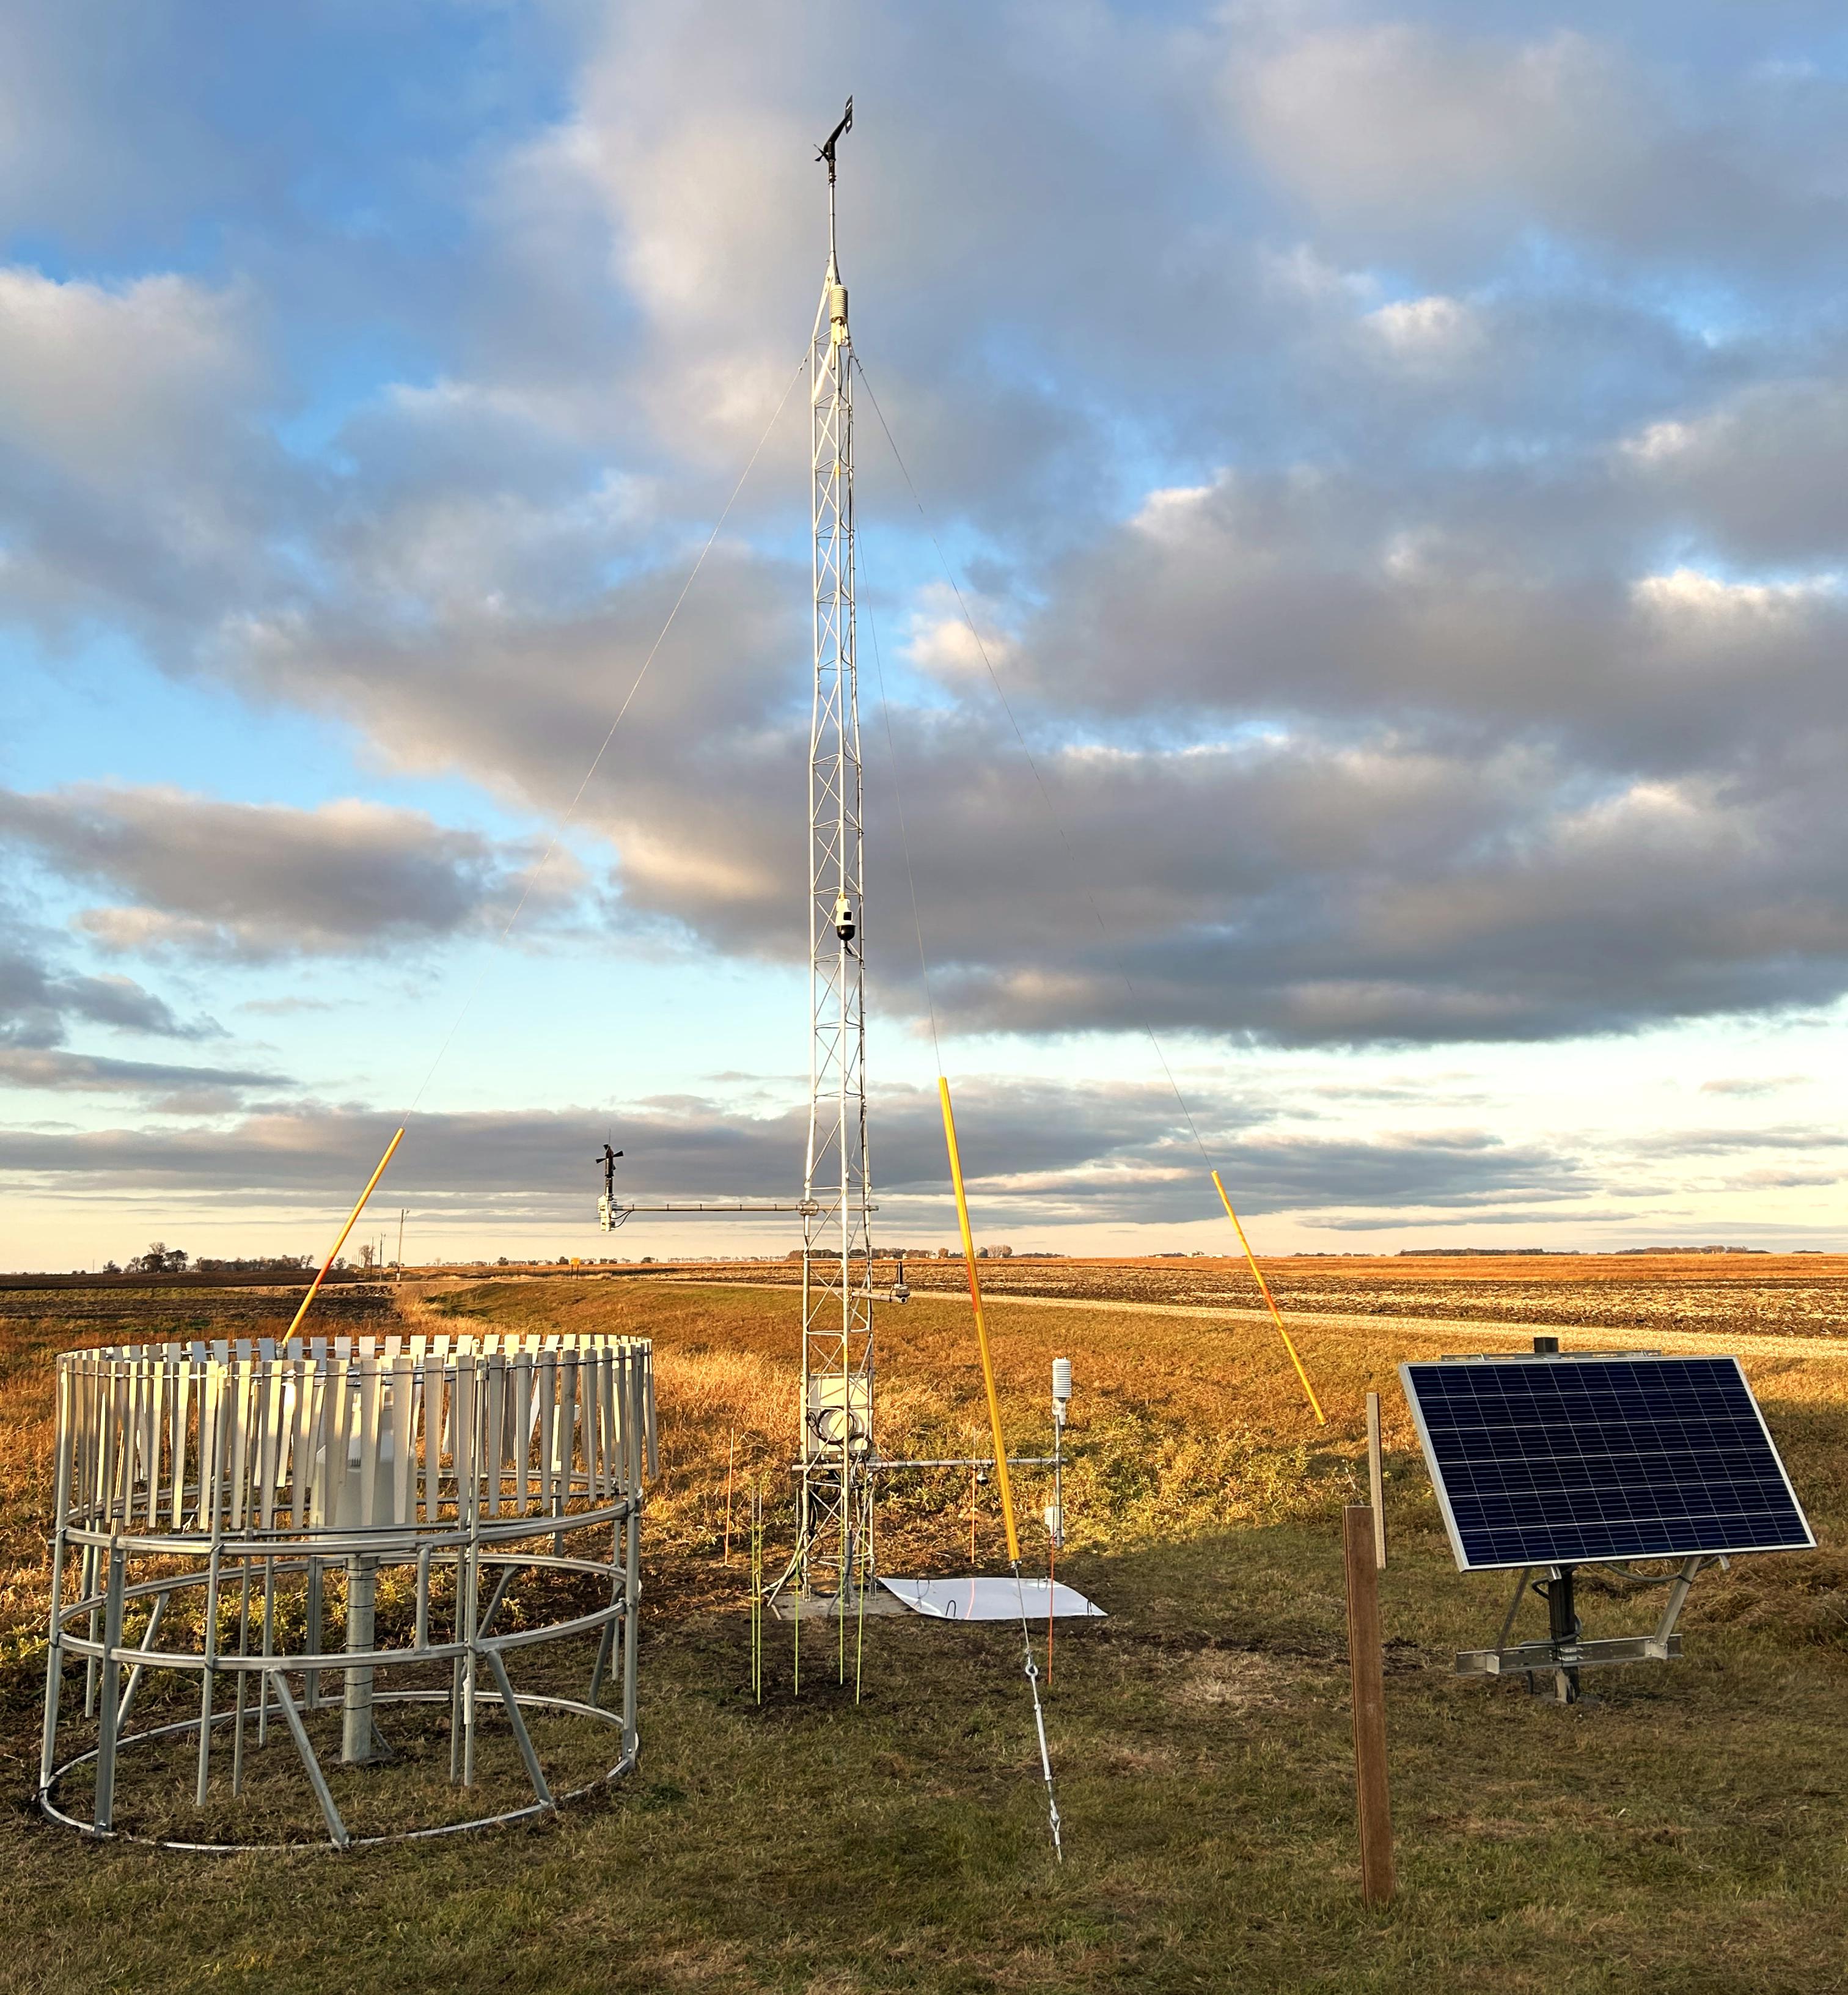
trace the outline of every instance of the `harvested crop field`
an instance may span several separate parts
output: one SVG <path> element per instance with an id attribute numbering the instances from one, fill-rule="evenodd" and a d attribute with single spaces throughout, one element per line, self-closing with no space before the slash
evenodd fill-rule
<path id="1" fill-rule="evenodd" d="M 796 1372 L 797 1300 L 771 1264 L 409 1284 L 385 1298 L 406 1326 L 619 1327 L 657 1340 L 664 1451 L 648 1523 L 640 1775 L 544 1827 L 427 1848 L 212 1862 L 82 1844 L 31 1811 L 42 1648 L 50 1354 L 65 1344 L 124 1334 L 129 1302 L 52 1292 L 0 1320 L 0 1774 L 15 1943 L 0 1960 L 0 1989 L 524 1989 L 906 1990 L 1819 1990 L 1839 1986 L 1848 1941 L 1848 1787 L 1836 1765 L 1848 1681 L 1848 1355 L 1828 1347 L 1848 1310 L 1848 1261 L 1697 1256 L 1534 1262 L 1266 1263 L 1331 1416 L 1318 1429 L 1241 1267 L 1227 1262 L 986 1263 L 1006 1420 L 1023 1452 L 1042 1451 L 1051 1356 L 1075 1364 L 1067 1577 L 1109 1610 L 1106 1622 L 1060 1627 L 1046 1708 L 1069 1861 L 1050 1862 L 1016 1632 L 870 1618 L 856 1705 L 851 1647 L 805 1633 L 797 1696 L 791 1628 L 771 1627 L 764 1705 L 750 1698 L 739 1491 L 761 1478 L 776 1546 L 788 1547 L 787 1459 Z M 1518 1348 L 1527 1323 L 1606 1347 L 1664 1336 L 1751 1341 L 1744 1362 L 1822 1545 L 1817 1553 L 1743 1560 L 1695 1588 L 1682 1662 L 1603 1672 L 1572 1710 L 1451 1673 L 1454 1652 L 1492 1637 L 1505 1588 L 1454 1571 L 1392 1368 L 1474 1325 L 1471 1348 Z M 1399 1895 L 1383 1912 L 1358 1902 L 1339 1519 L 1364 1481 L 1361 1406 L 1369 1386 L 1385 1397 L 1391 1565 L 1383 1581 Z M 885 1451 L 966 1452 L 981 1396 L 957 1266 L 911 1263 L 915 1301 L 880 1308 Z M 993 1491 L 945 1471 L 894 1482 L 881 1516 L 887 1571 L 966 1570 L 1000 1568 Z M 1588 1580 L 1587 1634 L 1633 1632 L 1635 1605 Z M 725 1561 L 726 1463 L 733 1463 L 733 1557 Z M 1047 1492 L 1022 1477 L 1029 1519 Z"/>
<path id="2" fill-rule="evenodd" d="M 1848 1255 L 1683 1253 L 1658 1255 L 1289 1258 L 1262 1262 L 1266 1280 L 1280 1304 L 1293 1313 L 1492 1321 L 1544 1327 L 1706 1331 L 1758 1334 L 1848 1335 Z M 985 1294 L 1163 1304 L 1233 1310 L 1262 1307 L 1262 1299 L 1244 1260 L 1191 1256 L 1141 1260 L 995 1259 L 981 1264 Z M 967 1293 L 961 1261 L 908 1258 L 905 1279 L 914 1290 Z M 799 1276 L 776 1263 L 740 1263 L 737 1273 L 752 1280 L 794 1282 Z M 705 1265 L 676 1270 L 687 1278 L 709 1277 L 725 1271 Z M 893 1263 L 881 1260 L 877 1273 L 889 1281 Z"/>

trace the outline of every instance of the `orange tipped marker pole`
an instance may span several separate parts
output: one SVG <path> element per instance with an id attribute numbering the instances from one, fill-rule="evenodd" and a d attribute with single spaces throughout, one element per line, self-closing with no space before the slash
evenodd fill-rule
<path id="1" fill-rule="evenodd" d="M 296 1313 L 283 1341 L 285 1344 L 294 1336 L 331 1267 L 404 1136 L 406 1129 L 401 1125 L 397 1131 Z"/>
<path id="2" fill-rule="evenodd" d="M 1249 1265 L 1318 1423 L 1326 1425 L 1326 1417 L 1315 1392 L 1224 1186 L 1217 1169 L 1211 1172 L 1212 1180 L 1235 1228 Z"/>

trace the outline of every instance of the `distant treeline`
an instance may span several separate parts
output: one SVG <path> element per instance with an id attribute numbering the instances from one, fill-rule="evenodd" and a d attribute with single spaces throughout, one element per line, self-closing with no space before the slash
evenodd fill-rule
<path id="1" fill-rule="evenodd" d="M 287 1274 L 311 1269 L 314 1265 L 308 1256 L 301 1255 L 225 1258 L 207 1257 L 192 1258 L 184 1248 L 167 1247 L 163 1241 L 155 1241 L 143 1252 L 119 1265 L 112 1258 L 100 1271 L 105 1275 L 177 1275 L 191 1272 L 201 1274 Z M 336 1260 L 335 1268 L 344 1266 L 344 1262 Z"/>

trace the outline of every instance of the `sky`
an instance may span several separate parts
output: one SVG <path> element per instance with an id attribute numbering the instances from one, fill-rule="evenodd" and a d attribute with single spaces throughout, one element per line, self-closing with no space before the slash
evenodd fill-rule
<path id="1" fill-rule="evenodd" d="M 882 1244 L 953 1239 L 934 1080 L 951 1077 L 980 1239 L 1060 1252 L 1225 1251 L 1212 1166 L 1268 1250 L 1839 1244 L 1848 991 L 1848 22 L 1829 4 L 1228 0 L 1228 4 L 494 5 L 494 0 L 151 1 L 95 22 L 57 0 L 15 0 L 0 45 L 0 1267 L 93 1267 L 161 1240 L 199 1255 L 322 1252 L 397 1125 L 408 1128 L 366 1227 L 410 1258 L 782 1251 L 789 1221 L 594 1220 L 606 1138 L 637 1200 L 799 1195 L 806 1102 L 807 423 L 796 391 L 826 253 L 825 180 L 813 151 L 854 94 L 838 198 L 856 353 L 871 1161 Z"/>

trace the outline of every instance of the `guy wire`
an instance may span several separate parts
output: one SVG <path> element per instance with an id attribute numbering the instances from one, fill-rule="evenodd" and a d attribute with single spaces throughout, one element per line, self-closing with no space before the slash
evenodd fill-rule
<path id="1" fill-rule="evenodd" d="M 515 906 L 491 946 L 496 949 L 505 943 L 523 912 L 541 875 L 551 860 L 608 749 L 673 625 L 809 360 L 806 346 L 778 403 L 691 568 L 669 612 L 565 810 L 556 820 L 544 851 L 527 871 Z M 417 1110 L 479 992 L 491 965 L 483 963 L 407 1111 L 406 1118 Z"/>
<path id="2" fill-rule="evenodd" d="M 892 770 L 894 797 L 898 814 L 922 977 L 928 1007 L 936 1064 L 940 1090 L 944 1087 L 945 1080 L 937 1018 L 924 941 L 902 802 L 902 781 L 877 631 L 876 617 L 868 603 L 867 611 L 879 685 L 881 710 Z M 1049 1830 L 1056 1860 L 1063 1865 L 1062 1823 L 1058 1810 L 1039 1687 L 1039 1677 L 1034 1657 L 1031 1633 L 1028 1619 L 1020 1560 L 1016 1557 L 1011 1561 L 1011 1569 L 1016 1588 L 1017 1605 L 1020 1616 L 1024 1651 L 1024 1672 L 1029 1682 L 1043 1775 L 1046 1790 Z M 994 1437 L 998 1480 L 1005 1502 L 1008 1502 L 1004 1440 L 997 1423 Z M 964 1210 L 964 1195 L 959 1166 L 955 1163 L 953 1152 L 953 1169 L 960 1210 Z M 971 1509 L 971 1560 L 973 1564 L 976 1506 L 972 1480 Z M 864 560 L 864 534 L 860 537 L 862 572 L 868 572 L 869 565 Z M 1014 1526 L 1010 1502 L 1008 1519 L 1009 1540 L 1013 1538 Z M 977 1292 L 973 1262 L 970 1270 L 973 1296 Z M 857 1653 L 856 1701 L 859 1698 L 859 1662 Z M 1050 1568 L 1049 1565 L 1049 1621 L 1052 1599 Z M 977 1301 L 977 1321 L 980 1327 L 980 1307 Z M 867 392 L 872 393 L 869 383 Z M 1049 1633 L 1049 1667 L 1050 1657 Z"/>

